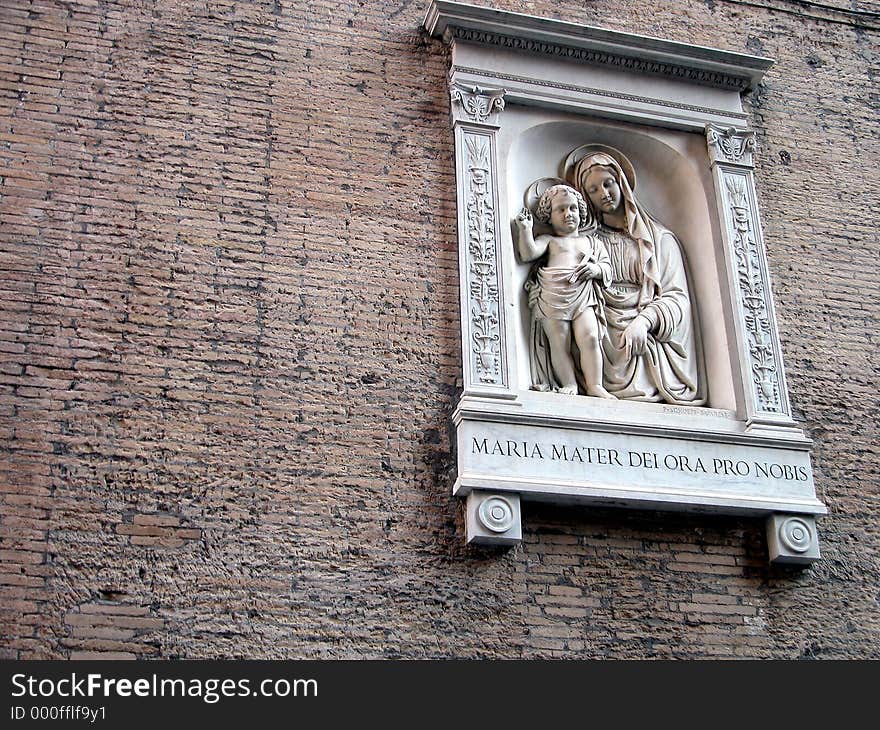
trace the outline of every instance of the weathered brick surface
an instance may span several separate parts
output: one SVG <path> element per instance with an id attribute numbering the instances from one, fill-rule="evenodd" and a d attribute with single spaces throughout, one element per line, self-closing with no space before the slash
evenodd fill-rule
<path id="1" fill-rule="evenodd" d="M 729 0 L 494 2 L 492 6 L 770 56 L 778 60 L 747 104 L 759 136 L 758 187 L 793 405 L 813 439 L 817 489 L 832 513 L 820 522 L 824 560 L 808 571 L 767 568 L 762 524 L 752 520 L 525 505 L 524 543 L 508 552 L 464 548 L 460 506 L 450 495 L 452 460 L 447 430 L 460 367 L 453 154 L 446 87 L 447 50 L 418 31 L 427 2 L 149 1 L 130 3 L 3 0 L 0 6 L 0 354 L 0 620 L 3 657 L 880 657 L 878 477 L 878 311 L 875 257 L 880 209 L 877 3 L 829 2 L 840 10 L 778 0 L 745 4 Z"/>

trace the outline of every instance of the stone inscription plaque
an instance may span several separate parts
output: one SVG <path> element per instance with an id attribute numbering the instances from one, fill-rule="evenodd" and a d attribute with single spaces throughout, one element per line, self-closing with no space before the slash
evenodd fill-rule
<path id="1" fill-rule="evenodd" d="M 537 496 L 553 493 L 575 497 L 590 497 L 599 502 L 624 498 L 645 503 L 658 502 L 669 508 L 680 502 L 724 506 L 740 511 L 768 511 L 772 509 L 816 506 L 809 454 L 803 450 L 743 444 L 649 435 L 612 433 L 596 430 L 578 430 L 524 425 L 465 421 L 460 426 L 458 442 L 460 470 L 458 489 L 483 488 L 506 489 Z"/>

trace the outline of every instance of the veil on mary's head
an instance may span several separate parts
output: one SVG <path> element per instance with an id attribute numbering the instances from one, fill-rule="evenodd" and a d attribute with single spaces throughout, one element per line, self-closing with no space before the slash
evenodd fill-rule
<path id="1" fill-rule="evenodd" d="M 611 170 L 621 189 L 622 200 L 625 208 L 626 220 L 625 230 L 632 238 L 653 249 L 653 237 L 649 214 L 639 205 L 634 192 L 636 178 L 634 169 L 629 159 L 621 152 L 615 148 L 599 144 L 588 144 L 577 148 L 568 155 L 564 163 L 564 170 L 570 185 L 578 189 L 592 207 L 587 188 L 587 179 L 592 169 L 597 166 Z M 600 220 L 601 216 L 598 211 L 594 211 Z"/>

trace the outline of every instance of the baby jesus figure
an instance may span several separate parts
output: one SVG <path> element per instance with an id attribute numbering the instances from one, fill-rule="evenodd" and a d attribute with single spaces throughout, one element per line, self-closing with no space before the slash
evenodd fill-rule
<path id="1" fill-rule="evenodd" d="M 612 266 L 607 252 L 599 237 L 580 231 L 591 219 L 588 206 L 579 192 L 566 185 L 559 184 L 548 188 L 541 196 L 534 214 L 539 221 L 550 224 L 553 233 L 534 237 L 532 215 L 525 207 L 515 218 L 518 252 L 524 262 L 534 261 L 547 254 L 547 262 L 538 269 L 536 278 L 529 282 L 529 304 L 535 324 L 542 330 L 548 344 L 556 391 L 568 394 L 578 394 L 578 382 L 575 359 L 572 350 L 572 337 L 579 352 L 580 370 L 587 395 L 608 398 L 615 398 L 602 385 L 603 356 L 601 342 L 604 332 L 604 314 L 601 288 L 611 285 Z M 532 389 L 549 390 L 551 383 L 537 382 Z"/>

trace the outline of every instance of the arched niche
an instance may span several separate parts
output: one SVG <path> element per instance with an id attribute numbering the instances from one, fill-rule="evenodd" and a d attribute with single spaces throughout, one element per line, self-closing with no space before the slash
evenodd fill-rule
<path id="1" fill-rule="evenodd" d="M 617 148 L 631 159 L 637 175 L 636 196 L 654 217 L 673 231 L 679 239 L 688 271 L 700 366 L 701 388 L 707 399 L 706 406 L 736 411 L 737 406 L 730 356 L 729 340 L 733 335 L 726 330 L 724 309 L 729 306 L 718 222 L 712 212 L 714 195 L 704 139 L 699 135 L 620 123 L 588 120 L 572 115 L 559 114 L 555 121 L 547 121 L 547 112 L 523 110 L 499 137 L 499 156 L 501 174 L 506 176 L 507 198 L 501 202 L 501 214 L 509 222 L 523 205 L 523 193 L 533 181 L 542 177 L 564 177 L 562 166 L 567 155 L 578 146 L 589 143 L 599 143 Z M 514 345 L 516 350 L 516 375 L 520 390 L 527 390 L 531 382 L 528 360 L 527 338 L 529 313 L 523 288 L 530 267 L 519 262 L 513 254 L 511 229 L 503 224 L 500 228 L 511 236 L 509 276 L 513 295 L 518 303 L 515 307 Z"/>

